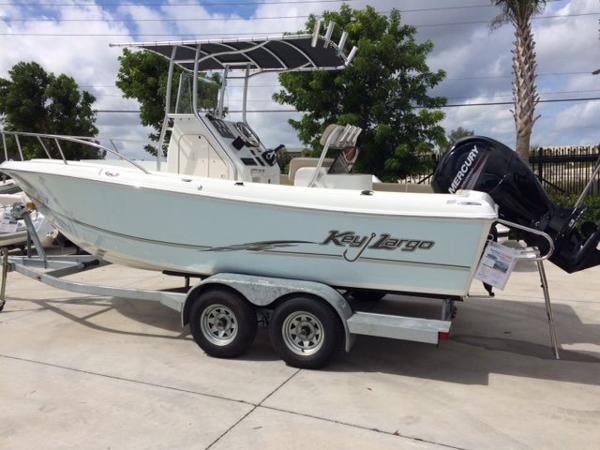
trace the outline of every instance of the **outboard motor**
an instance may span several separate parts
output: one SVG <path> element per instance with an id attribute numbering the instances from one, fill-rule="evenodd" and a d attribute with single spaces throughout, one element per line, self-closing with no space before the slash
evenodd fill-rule
<path id="1" fill-rule="evenodd" d="M 453 193 L 462 189 L 476 190 L 488 193 L 499 207 L 499 217 L 518 224 L 545 232 L 553 238 L 555 250 L 550 260 L 568 273 L 580 271 L 600 264 L 600 251 L 596 250 L 600 239 L 600 230 L 597 224 L 585 222 L 577 226 L 586 208 L 577 206 L 572 210 L 555 205 L 548 197 L 541 184 L 527 164 L 523 162 L 516 152 L 499 142 L 479 135 L 458 140 L 441 159 L 433 176 L 432 185 L 434 192 L 443 193 Z M 548 243 L 540 236 L 518 230 L 516 238 L 524 240 L 529 246 L 537 246 L 544 254 L 548 248 Z"/>

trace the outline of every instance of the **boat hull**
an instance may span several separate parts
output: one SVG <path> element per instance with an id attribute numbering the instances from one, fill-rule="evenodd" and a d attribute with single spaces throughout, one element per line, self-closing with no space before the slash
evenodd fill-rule
<path id="1" fill-rule="evenodd" d="M 318 281 L 336 287 L 457 295 L 466 295 L 493 218 L 418 217 L 409 215 L 348 212 L 255 202 L 209 195 L 136 185 L 120 181 L 90 179 L 70 175 L 12 170 L 6 170 L 62 233 L 85 250 L 108 261 L 144 269 L 181 272 L 206 276 L 226 272 Z M 290 197 L 300 191 L 287 187 Z M 230 181 L 232 189 L 244 189 Z"/>

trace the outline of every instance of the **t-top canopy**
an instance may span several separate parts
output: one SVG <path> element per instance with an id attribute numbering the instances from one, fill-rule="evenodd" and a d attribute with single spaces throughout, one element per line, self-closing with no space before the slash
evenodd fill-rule
<path id="1" fill-rule="evenodd" d="M 141 48 L 159 54 L 172 61 L 183 69 L 193 71 L 196 58 L 198 58 L 198 71 L 226 69 L 248 69 L 260 72 L 267 71 L 291 71 L 340 69 L 348 65 L 356 52 L 355 46 L 346 57 L 342 51 L 347 36 L 344 32 L 338 45 L 330 40 L 332 26 L 330 25 L 325 36 L 320 36 L 317 29 L 314 35 L 286 35 L 275 37 L 262 37 L 243 39 L 148 42 L 142 42 L 111 44 L 112 46 Z"/>

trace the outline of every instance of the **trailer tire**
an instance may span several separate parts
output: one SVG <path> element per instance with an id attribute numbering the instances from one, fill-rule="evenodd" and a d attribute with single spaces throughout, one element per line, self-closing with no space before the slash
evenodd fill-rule
<path id="1" fill-rule="evenodd" d="M 337 313 L 328 305 L 316 298 L 305 296 L 294 296 L 281 303 L 273 313 L 269 327 L 270 339 L 275 350 L 278 354 L 288 365 L 300 368 L 313 369 L 320 368 L 327 364 L 341 346 L 343 331 L 342 325 Z"/>
<path id="2" fill-rule="evenodd" d="M 210 356 L 221 358 L 231 358 L 236 357 L 244 353 L 254 341 L 257 330 L 257 320 L 256 313 L 253 307 L 241 294 L 229 289 L 214 288 L 201 293 L 192 305 L 190 312 L 190 329 L 195 342 Z"/>

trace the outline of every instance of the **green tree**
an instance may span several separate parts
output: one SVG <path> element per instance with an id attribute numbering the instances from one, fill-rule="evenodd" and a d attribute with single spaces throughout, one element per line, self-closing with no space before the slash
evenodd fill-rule
<path id="1" fill-rule="evenodd" d="M 429 41 L 417 43 L 415 39 L 416 31 L 414 26 L 402 25 L 399 11 L 393 10 L 388 17 L 379 14 L 371 7 L 357 11 L 345 5 L 337 12 L 324 12 L 325 22 L 333 21 L 336 25 L 333 39 L 338 40 L 343 29 L 348 32 L 347 49 L 356 44 L 358 52 L 349 67 L 340 71 L 328 71 L 285 73 L 278 76 L 283 89 L 273 96 L 278 103 L 293 105 L 297 110 L 306 112 L 300 120 L 289 120 L 302 142 L 316 149 L 320 148 L 318 141 L 326 126 L 331 123 L 350 124 L 363 127 L 360 143 L 361 153 L 355 167 L 357 171 L 372 173 L 385 180 L 392 180 L 413 173 L 422 173 L 431 163 L 431 158 L 422 156 L 445 141 L 444 130 L 438 123 L 445 117 L 437 108 L 445 104 L 446 98 L 429 96 L 427 92 L 446 76 L 443 70 L 432 72 L 425 61 L 434 45 Z M 306 31 L 312 31 L 316 19 L 312 15 L 306 23 Z"/>
<path id="2" fill-rule="evenodd" d="M 0 78 L 0 117 L 6 130 L 93 137 L 99 132 L 95 125 L 96 116 L 92 106 L 96 98 L 87 91 L 80 91 L 75 79 L 63 74 L 57 75 L 47 72 L 36 62 L 21 62 L 10 68 L 8 79 Z M 105 153 L 88 146 L 63 142 L 61 147 L 67 159 L 103 158 Z M 26 157 L 45 157 L 45 152 L 36 140 L 24 137 L 20 139 Z M 55 158 L 59 153 L 49 140 L 46 144 Z M 8 143 L 12 150 L 12 157 L 16 156 L 15 145 L 11 145 L 10 138 Z"/>
<path id="3" fill-rule="evenodd" d="M 169 61 L 163 57 L 154 53 L 142 51 L 131 51 L 125 48 L 119 59 L 120 65 L 117 77 L 116 85 L 123 93 L 125 98 L 129 98 L 137 100 L 140 106 L 140 117 L 142 125 L 151 127 L 154 131 L 149 134 L 150 141 L 158 142 L 164 117 L 167 87 Z M 213 74 L 210 78 L 211 83 L 203 83 L 198 93 L 199 97 L 199 106 L 205 109 L 214 109 L 216 105 L 216 94 L 220 85 L 220 78 L 219 74 Z M 176 66 L 174 71 L 171 95 L 172 100 L 175 101 L 180 77 L 182 70 Z M 191 100 L 191 75 L 183 78 L 185 83 L 182 87 Z M 157 151 L 156 145 L 145 145 L 145 150 L 152 155 L 156 155 Z M 181 112 L 191 113 L 191 106 L 186 103 Z M 205 74 L 200 73 L 199 77 L 204 78 Z M 166 147 L 162 153 L 166 155 Z"/>
<path id="4" fill-rule="evenodd" d="M 116 85 L 123 93 L 126 98 L 132 98 L 137 100 L 140 106 L 140 117 L 142 125 L 151 127 L 154 131 L 148 136 L 153 142 L 158 141 L 163 119 L 168 71 L 168 61 L 160 55 L 148 52 L 133 52 L 125 48 L 119 59 L 120 65 Z M 146 145 L 145 150 L 155 156 L 157 151 L 156 146 Z"/>
<path id="5" fill-rule="evenodd" d="M 451 130 L 449 134 L 447 136 L 447 140 L 449 144 L 452 144 L 461 139 L 467 137 L 472 136 L 475 134 L 473 130 L 469 130 L 465 128 L 459 126 L 458 128 Z"/>
<path id="6" fill-rule="evenodd" d="M 492 0 L 493 4 L 501 8 L 501 14 L 492 22 L 492 28 L 496 28 L 505 23 L 511 23 L 515 28 L 515 47 L 513 51 L 513 89 L 514 109 L 513 114 L 515 122 L 517 138 L 516 143 L 516 151 L 523 160 L 528 163 L 531 137 L 533 127 L 539 116 L 535 117 L 535 107 L 539 100 L 536 90 L 535 80 L 536 72 L 535 42 L 531 25 L 531 17 L 542 12 L 547 0 Z"/>

